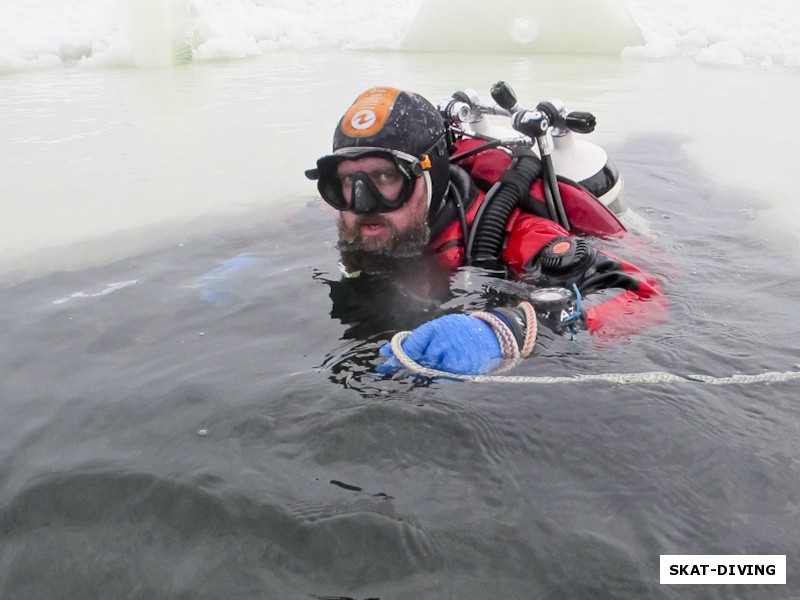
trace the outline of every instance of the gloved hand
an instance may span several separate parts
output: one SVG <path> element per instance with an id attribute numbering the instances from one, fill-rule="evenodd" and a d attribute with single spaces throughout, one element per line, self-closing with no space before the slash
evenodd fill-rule
<path id="1" fill-rule="evenodd" d="M 413 330 L 409 336 L 402 344 L 403 350 L 415 361 L 423 366 L 457 374 L 472 375 L 487 374 L 499 365 L 502 357 L 501 347 L 497 337 L 491 326 L 478 318 L 463 314 L 451 314 L 432 320 Z M 401 366 L 391 349 L 391 344 L 387 343 L 380 350 L 381 355 L 387 356 L 388 360 L 377 367 L 378 373 L 386 375 L 398 370 Z"/>

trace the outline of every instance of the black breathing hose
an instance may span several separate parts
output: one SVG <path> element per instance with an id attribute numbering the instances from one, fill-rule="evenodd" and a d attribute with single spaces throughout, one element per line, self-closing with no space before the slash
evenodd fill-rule
<path id="1" fill-rule="evenodd" d="M 570 226 L 563 204 L 558 186 L 557 179 L 551 155 L 549 153 L 543 155 L 542 160 L 545 169 L 544 186 L 545 195 L 548 207 L 551 212 L 551 219 L 569 231 Z"/>
<path id="2" fill-rule="evenodd" d="M 555 201 L 552 189 L 545 178 L 543 181 L 543 191 L 545 199 L 545 203 L 547 210 L 548 218 L 556 223 L 560 224 L 558 212 L 556 209 Z"/>
<path id="3" fill-rule="evenodd" d="M 499 262 L 505 239 L 507 223 L 513 211 L 519 206 L 522 199 L 528 197 L 533 182 L 542 175 L 542 164 L 538 157 L 528 148 L 515 148 L 513 152 L 514 160 L 498 182 L 488 193 L 472 225 L 466 250 L 467 264 L 484 267 L 493 267 Z"/>
<path id="4" fill-rule="evenodd" d="M 486 150 L 500 146 L 504 142 L 498 138 L 487 142 L 484 144 L 450 157 L 450 162 L 455 164 L 462 160 L 474 155 L 478 154 Z"/>

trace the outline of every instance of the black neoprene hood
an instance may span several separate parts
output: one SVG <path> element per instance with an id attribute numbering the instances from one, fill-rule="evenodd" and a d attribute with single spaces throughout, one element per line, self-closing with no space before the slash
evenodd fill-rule
<path id="1" fill-rule="evenodd" d="M 431 179 L 431 203 L 428 216 L 437 214 L 443 200 L 449 180 L 449 156 L 447 147 L 445 123 L 438 110 L 426 99 L 418 94 L 389 87 L 375 87 L 367 90 L 358 97 L 338 123 L 333 138 L 333 151 L 348 148 L 382 148 L 403 152 L 422 160 L 427 155 L 431 163 L 428 171 Z"/>

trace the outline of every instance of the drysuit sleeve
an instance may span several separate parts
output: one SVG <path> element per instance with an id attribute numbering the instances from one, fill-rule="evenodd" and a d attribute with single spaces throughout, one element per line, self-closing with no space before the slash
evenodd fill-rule
<path id="1" fill-rule="evenodd" d="M 542 287 L 577 287 L 585 301 L 581 320 L 592 334 L 607 336 L 621 336 L 637 333 L 666 321 L 669 304 L 659 280 L 630 263 L 606 252 L 597 250 L 584 238 L 569 235 L 567 231 L 551 221 L 530 214 L 519 214 L 510 224 L 503 260 L 515 275 L 532 281 Z M 612 296 L 604 295 L 605 301 L 594 302 L 591 294 L 612 288 L 622 292 Z"/>

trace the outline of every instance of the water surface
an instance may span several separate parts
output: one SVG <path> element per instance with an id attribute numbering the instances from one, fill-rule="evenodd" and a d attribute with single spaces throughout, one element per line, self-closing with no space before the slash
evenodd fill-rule
<path id="1" fill-rule="evenodd" d="M 149 71 L 119 69 L 14 75 L 0 81 L 6 99 L 0 118 L 5 132 L 4 201 L 12 218 L 4 221 L 0 373 L 0 596 L 10 598 L 304 598 L 322 596 L 365 598 L 787 598 L 798 585 L 798 382 L 714 387 L 697 384 L 480 385 L 373 376 L 378 349 L 389 331 L 426 320 L 438 310 L 484 304 L 480 273 L 460 272 L 444 282 L 435 274 L 365 297 L 340 284 L 332 219 L 301 174 L 327 148 L 335 119 L 364 86 L 387 83 L 420 90 L 433 99 L 505 78 L 530 102 L 554 96 L 598 114 L 596 140 L 610 148 L 627 181 L 629 201 L 656 232 L 648 249 L 612 248 L 662 277 L 673 306 L 670 322 L 639 336 L 604 344 L 580 333 L 574 340 L 543 331 L 534 356 L 516 370 L 521 376 L 660 371 L 717 375 L 795 370 L 798 358 L 796 216 L 786 187 L 788 158 L 765 158 L 759 147 L 787 147 L 791 129 L 748 128 L 749 146 L 730 125 L 740 110 L 718 100 L 736 87 L 747 99 L 772 90 L 771 101 L 782 107 L 795 78 L 754 71 L 743 74 L 679 63 L 650 63 L 611 58 L 416 55 L 387 53 L 289 54 L 280 58 Z M 788 586 L 665 587 L 657 584 L 660 554 L 787 554 Z M 381 317 L 381 297 L 415 300 L 383 321 L 362 323 L 341 302 L 364 303 L 363 321 Z M 685 89 L 696 90 L 688 110 Z"/>

